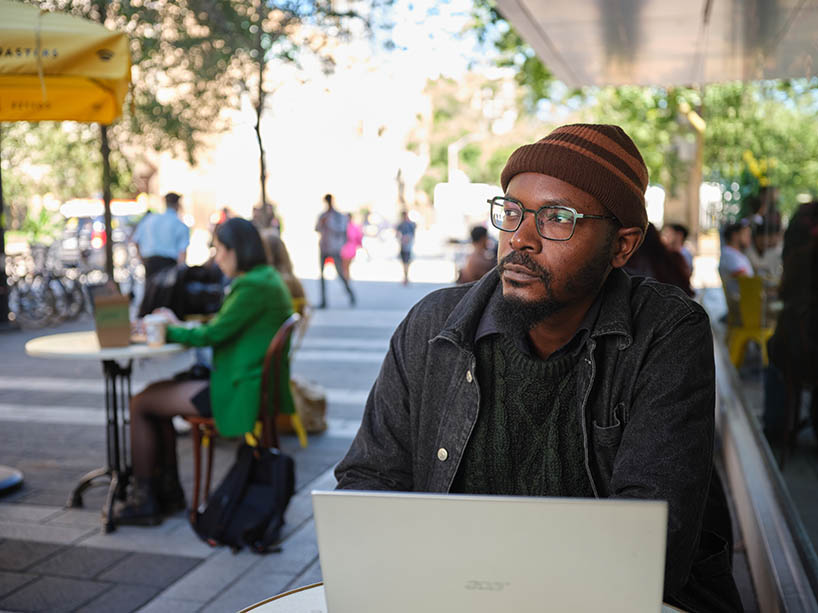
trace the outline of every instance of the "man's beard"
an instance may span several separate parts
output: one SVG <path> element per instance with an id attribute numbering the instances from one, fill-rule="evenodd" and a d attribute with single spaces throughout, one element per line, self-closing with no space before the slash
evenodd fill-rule
<path id="1" fill-rule="evenodd" d="M 493 303 L 492 314 L 500 331 L 512 335 L 527 334 L 532 328 L 545 321 L 571 304 L 576 298 L 596 294 L 606 279 L 611 256 L 613 236 L 609 234 L 604 244 L 573 276 L 565 281 L 564 295 L 572 296 L 571 300 L 556 298 L 553 291 L 553 276 L 550 271 L 536 263 L 528 253 L 513 250 L 500 261 L 498 269 L 502 276 L 505 265 L 512 264 L 525 267 L 539 278 L 545 290 L 545 297 L 541 300 L 527 301 L 515 296 L 506 296 L 501 293 L 501 299 Z M 517 285 L 512 281 L 508 281 L 509 285 Z"/>

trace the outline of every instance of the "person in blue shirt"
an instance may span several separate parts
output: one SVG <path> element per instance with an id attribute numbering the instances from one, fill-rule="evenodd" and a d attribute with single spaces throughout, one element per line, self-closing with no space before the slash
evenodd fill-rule
<path id="1" fill-rule="evenodd" d="M 164 213 L 148 213 L 141 221 L 137 227 L 131 239 L 136 245 L 145 269 L 145 291 L 140 309 L 141 315 L 149 311 L 144 301 L 152 294 L 148 290 L 153 278 L 160 272 L 185 262 L 187 248 L 189 244 L 189 228 L 179 219 L 180 195 L 170 191 L 165 197 L 166 209 Z"/>
<path id="2" fill-rule="evenodd" d="M 185 262 L 186 252 L 189 242 L 189 228 L 179 219 L 180 197 L 177 193 L 170 192 L 165 196 L 166 208 L 165 212 L 159 214 L 153 213 L 144 217 L 135 230 L 132 239 L 136 244 L 145 267 L 146 280 L 160 270 Z"/>
<path id="3" fill-rule="evenodd" d="M 405 209 L 402 213 L 401 221 L 396 228 L 397 235 L 400 243 L 400 256 L 403 267 L 403 284 L 407 285 L 409 281 L 408 272 L 410 262 L 412 258 L 412 250 L 415 238 L 416 224 L 410 220 L 408 213 Z"/>

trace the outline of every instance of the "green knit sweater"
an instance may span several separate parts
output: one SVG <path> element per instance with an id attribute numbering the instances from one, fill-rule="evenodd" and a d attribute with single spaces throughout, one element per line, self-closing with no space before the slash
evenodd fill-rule
<path id="1" fill-rule="evenodd" d="M 493 334 L 478 341 L 476 349 L 478 382 L 481 396 L 478 418 L 452 486 L 452 492 L 480 494 L 580 497 L 592 497 L 593 493 L 585 470 L 581 426 L 577 415 L 576 376 L 577 355 L 569 354 L 545 361 L 525 355 L 504 335 Z"/>

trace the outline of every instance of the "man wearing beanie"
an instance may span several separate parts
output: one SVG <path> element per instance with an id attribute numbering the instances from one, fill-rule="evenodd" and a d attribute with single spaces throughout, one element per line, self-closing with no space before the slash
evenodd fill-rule
<path id="1" fill-rule="evenodd" d="M 477 282 L 439 290 L 423 298 L 398 326 L 366 405 L 362 425 L 349 451 L 335 471 L 340 489 L 599 498 L 658 499 L 669 503 L 664 600 L 687 611 L 741 611 L 741 603 L 731 574 L 731 531 L 723 491 L 713 466 L 715 383 L 712 339 L 707 314 L 679 289 L 621 271 L 640 243 L 647 224 L 644 197 L 649 175 L 638 149 L 621 128 L 612 125 L 578 124 L 559 127 L 538 142 L 520 147 L 511 155 L 499 179 L 505 194 L 486 204 L 490 221 L 500 232 L 497 267 Z"/>

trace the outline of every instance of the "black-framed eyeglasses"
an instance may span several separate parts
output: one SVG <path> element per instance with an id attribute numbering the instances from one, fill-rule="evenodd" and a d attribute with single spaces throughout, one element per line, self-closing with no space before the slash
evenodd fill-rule
<path id="1" fill-rule="evenodd" d="M 526 212 L 533 213 L 535 217 L 535 223 L 538 234 L 545 239 L 555 241 L 567 241 L 573 236 L 576 225 L 577 219 L 617 219 L 613 216 L 594 215 L 578 213 L 574 208 L 560 205 L 546 205 L 536 210 L 525 208 L 522 203 L 509 197 L 497 196 L 486 201 L 490 204 L 490 216 L 492 225 L 503 232 L 515 232 L 521 225 Z"/>

